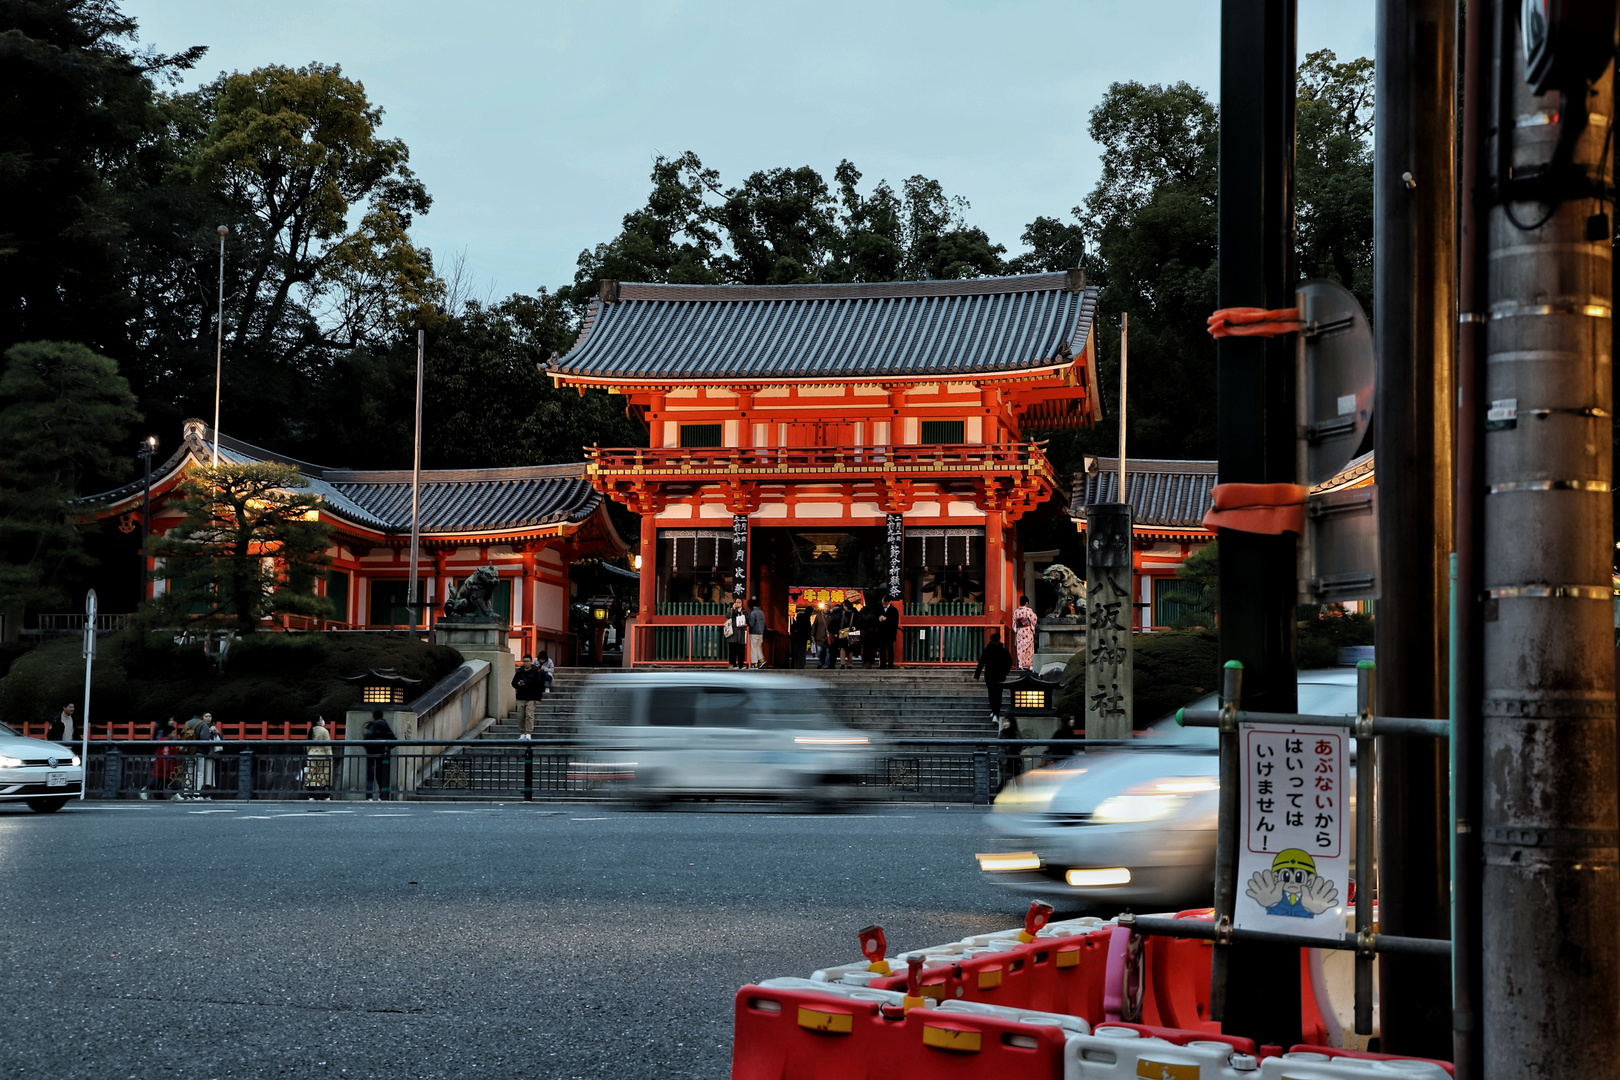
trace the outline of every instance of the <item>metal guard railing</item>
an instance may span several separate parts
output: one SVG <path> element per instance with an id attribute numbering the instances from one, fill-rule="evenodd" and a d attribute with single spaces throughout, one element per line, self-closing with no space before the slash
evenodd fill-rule
<path id="1" fill-rule="evenodd" d="M 584 741 L 469 740 L 450 742 L 294 741 L 207 743 L 208 751 L 199 754 L 159 753 L 178 744 L 149 742 L 93 743 L 86 773 L 87 799 L 169 798 L 192 794 L 215 801 L 349 799 L 365 798 L 368 755 L 376 762 L 378 793 L 392 799 L 613 800 L 625 795 L 624 778 L 600 767 L 600 755 L 610 748 Z M 859 755 L 858 798 L 880 801 L 960 802 L 986 805 L 1009 778 L 1079 753 L 1123 747 L 1153 750 L 1164 748 L 1098 740 L 888 739 L 876 736 L 871 752 Z M 417 777 L 410 789 L 401 791 L 395 778 Z M 309 754 L 314 747 L 329 748 L 330 756 Z"/>

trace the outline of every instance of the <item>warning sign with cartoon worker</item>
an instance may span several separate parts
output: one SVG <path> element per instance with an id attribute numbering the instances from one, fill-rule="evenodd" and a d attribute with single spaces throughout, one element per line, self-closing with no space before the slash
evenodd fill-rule
<path id="1" fill-rule="evenodd" d="M 1340 937 L 1346 930 L 1345 912 L 1349 894 L 1349 819 L 1352 782 L 1346 766 L 1346 733 L 1335 730 L 1286 728 L 1241 723 L 1239 737 L 1243 762 L 1242 821 L 1234 926 L 1329 938 Z"/>

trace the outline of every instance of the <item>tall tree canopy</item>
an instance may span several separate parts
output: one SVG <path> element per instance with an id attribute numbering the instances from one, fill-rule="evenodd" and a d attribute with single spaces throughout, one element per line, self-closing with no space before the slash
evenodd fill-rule
<path id="1" fill-rule="evenodd" d="M 65 597 L 65 578 L 85 565 L 84 536 L 70 518 L 72 500 L 125 477 L 131 464 L 121 452 L 131 424 L 140 419 L 134 397 L 113 360 L 74 343 L 35 342 L 16 345 L 6 351 L 4 373 L 0 375 L 0 610 L 42 601 L 61 602 Z"/>
<path id="2" fill-rule="evenodd" d="M 863 174 L 846 159 L 834 171 L 835 188 L 810 166 L 758 170 L 734 187 L 725 187 L 717 171 L 706 167 L 690 150 L 676 158 L 656 157 L 650 177 L 652 187 L 646 205 L 624 216 L 619 236 L 580 253 L 574 286 L 563 295 L 580 304 L 595 296 L 602 279 L 698 284 L 726 283 L 760 285 L 835 282 L 967 278 L 1007 272 L 1006 248 L 966 222 L 967 200 L 947 195 L 939 182 L 919 175 L 905 179 L 898 194 L 882 180 L 869 195 L 858 190 Z"/>

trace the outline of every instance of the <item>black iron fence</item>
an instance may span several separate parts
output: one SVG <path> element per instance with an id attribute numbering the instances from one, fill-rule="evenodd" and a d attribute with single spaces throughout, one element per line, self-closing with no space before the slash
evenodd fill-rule
<path id="1" fill-rule="evenodd" d="M 639 796 L 636 749 L 583 741 L 473 740 L 452 742 L 254 741 L 216 743 L 136 742 L 92 743 L 86 778 L 86 798 L 248 800 L 356 799 L 606 800 Z M 1007 781 L 1026 771 L 1059 763 L 1078 754 L 1107 752 L 1128 744 L 1093 740 L 997 740 L 908 738 L 876 741 L 871 748 L 843 754 L 837 784 L 839 797 L 856 800 L 988 803 Z M 813 795 L 809 782 L 798 794 Z"/>

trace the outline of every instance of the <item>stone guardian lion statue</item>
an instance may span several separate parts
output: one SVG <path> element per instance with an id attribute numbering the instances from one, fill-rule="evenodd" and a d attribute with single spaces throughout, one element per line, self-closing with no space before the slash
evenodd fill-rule
<path id="1" fill-rule="evenodd" d="M 1058 591 L 1058 600 L 1048 617 L 1059 617 L 1067 615 L 1083 615 L 1085 608 L 1085 581 L 1063 564 L 1052 564 L 1041 574 L 1042 580 L 1054 585 Z"/>
<path id="2" fill-rule="evenodd" d="M 460 620 L 495 620 L 499 618 L 489 602 L 499 582 L 499 575 L 493 567 L 485 565 L 476 569 L 473 574 L 450 592 L 442 606 L 445 619 Z"/>

